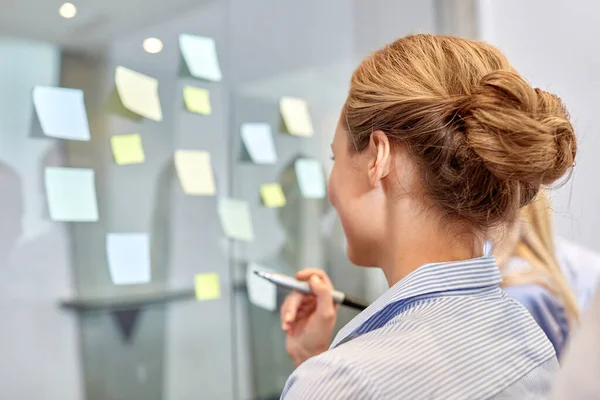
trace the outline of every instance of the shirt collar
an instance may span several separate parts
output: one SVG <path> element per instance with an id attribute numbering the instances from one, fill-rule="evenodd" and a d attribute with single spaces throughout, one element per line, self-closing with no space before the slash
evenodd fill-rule
<path id="1" fill-rule="evenodd" d="M 421 295 L 446 292 L 467 289 L 472 289 L 495 285 L 499 285 L 503 281 L 494 257 L 490 256 L 454 262 L 446 262 L 425 264 L 412 272 L 401 280 L 388 290 L 366 309 L 357 316 L 339 331 L 331 346 L 332 348 L 336 346 L 350 335 L 373 316 L 389 304 Z"/>

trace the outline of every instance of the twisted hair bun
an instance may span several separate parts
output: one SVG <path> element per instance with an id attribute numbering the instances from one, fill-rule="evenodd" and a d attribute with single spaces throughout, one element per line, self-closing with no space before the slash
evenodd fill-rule
<path id="1" fill-rule="evenodd" d="M 534 186 L 542 184 L 550 184 L 562 176 L 573 165 L 576 146 L 574 131 L 566 111 L 558 97 L 538 89 L 534 89 L 517 74 L 511 71 L 495 71 L 485 76 L 478 87 L 463 106 L 458 110 L 465 123 L 465 131 L 467 142 L 482 159 L 494 176 L 501 180 L 509 180 L 529 183 Z"/>
<path id="2" fill-rule="evenodd" d="M 551 184 L 564 175 L 573 166 L 576 153 L 576 138 L 565 107 L 557 96 L 532 87 L 517 73 L 497 49 L 487 44 L 451 37 L 428 35 L 415 35 L 400 39 L 375 53 L 361 64 L 354 74 L 345 110 L 350 138 L 358 152 L 366 147 L 371 133 L 375 128 L 384 131 L 394 142 L 401 143 L 420 167 L 424 192 L 444 215 L 482 230 L 517 217 L 519 208 L 529 203 L 537 194 L 541 186 Z"/>

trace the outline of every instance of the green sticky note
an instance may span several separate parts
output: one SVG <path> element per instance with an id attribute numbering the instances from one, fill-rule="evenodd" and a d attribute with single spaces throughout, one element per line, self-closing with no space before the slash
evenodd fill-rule
<path id="1" fill-rule="evenodd" d="M 212 111 L 211 107 L 210 98 L 210 92 L 206 89 L 190 86 L 185 86 L 183 90 L 184 102 L 187 110 L 191 112 L 200 114 L 205 115 L 210 115 Z"/>
<path id="2" fill-rule="evenodd" d="M 208 300 L 212 300 L 220 298 L 221 294 L 220 287 L 220 279 L 218 273 L 203 273 L 201 274 L 197 274 L 194 279 L 194 283 L 196 299 L 200 301 Z"/>
<path id="3" fill-rule="evenodd" d="M 225 235 L 232 239 L 244 241 L 253 241 L 254 238 L 252 222 L 249 204 L 245 201 L 228 198 L 221 198 L 218 203 L 218 213 Z"/>
<path id="4" fill-rule="evenodd" d="M 145 160 L 145 155 L 144 153 L 140 134 L 128 134 L 124 135 L 116 135 L 111 137 L 111 146 L 115 161 L 119 165 L 123 165 L 143 163 Z"/>
<path id="5" fill-rule="evenodd" d="M 326 185 L 322 166 L 317 160 L 313 159 L 300 158 L 295 161 L 295 170 L 299 187 L 303 197 L 311 199 L 323 199 L 326 195 Z"/>
<path id="6" fill-rule="evenodd" d="M 97 201 L 95 187 L 95 175 L 93 169 L 76 168 L 46 167 L 45 172 L 45 186 L 49 212 L 52 220 L 57 221 L 85 222 L 98 220 L 98 214 Z"/>
<path id="7" fill-rule="evenodd" d="M 284 193 L 280 184 L 277 183 L 262 184 L 260 190 L 263 203 L 266 207 L 274 208 L 283 207 L 286 203 L 286 199 Z"/>

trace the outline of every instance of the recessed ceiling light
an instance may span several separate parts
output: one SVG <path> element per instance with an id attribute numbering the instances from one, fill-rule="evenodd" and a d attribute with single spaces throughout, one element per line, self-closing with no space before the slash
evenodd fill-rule
<path id="1" fill-rule="evenodd" d="M 71 3 L 67 2 L 67 3 L 62 4 L 59 9 L 59 15 L 60 15 L 64 18 L 68 19 L 72 18 L 76 15 L 77 11 L 77 9 L 75 5 Z"/>
<path id="2" fill-rule="evenodd" d="M 159 53 L 163 48 L 163 43 L 160 39 L 156 38 L 146 38 L 143 42 L 143 49 L 147 52 L 153 54 Z"/>

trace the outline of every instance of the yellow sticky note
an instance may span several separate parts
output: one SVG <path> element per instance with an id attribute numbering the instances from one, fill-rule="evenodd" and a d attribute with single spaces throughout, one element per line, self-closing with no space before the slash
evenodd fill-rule
<path id="1" fill-rule="evenodd" d="M 145 160 L 145 155 L 143 150 L 141 138 L 140 134 L 126 134 L 124 135 L 116 135 L 111 137 L 111 146 L 115 161 L 119 165 L 123 165 L 143 163 Z"/>
<path id="2" fill-rule="evenodd" d="M 280 101 L 280 112 L 284 124 L 283 129 L 286 132 L 293 135 L 302 136 L 313 136 L 313 128 L 311 119 L 306 101 L 302 99 L 287 97 L 283 97 Z"/>
<path id="3" fill-rule="evenodd" d="M 221 294 L 220 287 L 220 279 L 218 273 L 203 273 L 195 275 L 194 282 L 196 299 L 200 301 L 208 300 L 212 300 L 220 298 Z"/>
<path id="4" fill-rule="evenodd" d="M 187 110 L 196 113 L 206 115 L 210 115 L 212 111 L 211 109 L 210 96 L 210 92 L 206 89 L 190 86 L 185 86 L 183 90 L 184 102 Z"/>
<path id="5" fill-rule="evenodd" d="M 128 110 L 143 117 L 157 121 L 161 121 L 163 117 L 158 92 L 158 81 L 154 78 L 118 65 L 115 72 L 115 83 L 119 98 L 123 106 Z"/>
<path id="6" fill-rule="evenodd" d="M 181 185 L 185 193 L 189 195 L 214 195 L 216 191 L 210 155 L 207 151 L 183 150 L 177 150 L 175 153 L 175 165 Z"/>
<path id="7" fill-rule="evenodd" d="M 268 184 L 263 184 L 260 189 L 262 200 L 266 207 L 274 208 L 283 207 L 286 203 L 286 199 L 281 186 L 279 183 L 270 183 Z"/>

